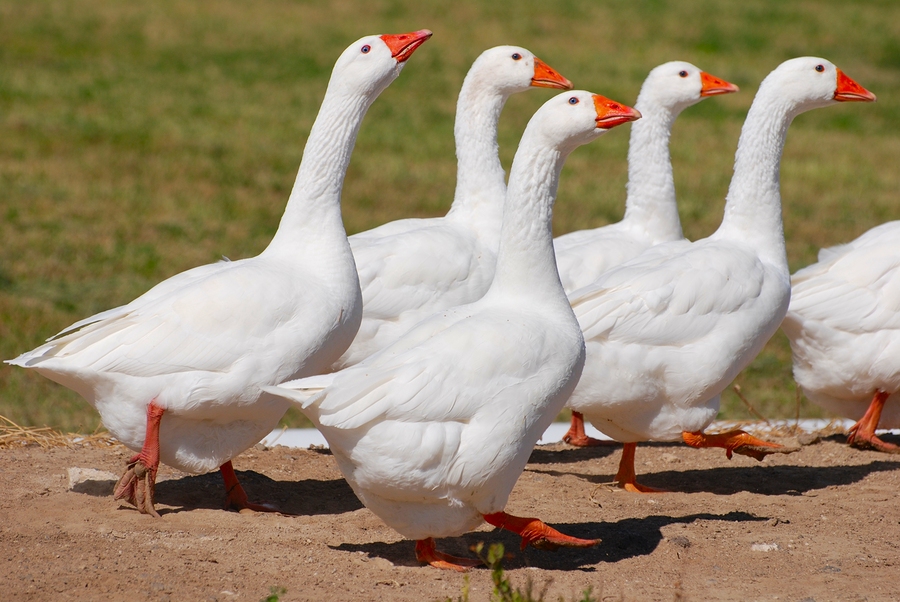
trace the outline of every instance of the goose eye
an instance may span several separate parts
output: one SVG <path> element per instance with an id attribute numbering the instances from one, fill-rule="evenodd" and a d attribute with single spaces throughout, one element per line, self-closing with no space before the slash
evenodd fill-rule
<path id="1" fill-rule="evenodd" d="M 568 101 L 569 104 L 571 105 L 575 105 L 579 103 L 579 99 L 576 97 L 570 97 Z"/>
<path id="2" fill-rule="evenodd" d="M 683 78 L 684 78 L 688 76 L 688 72 L 686 70 L 682 70 L 679 72 L 679 76 Z"/>
<path id="3" fill-rule="evenodd" d="M 368 45 L 364 45 L 361 49 L 361 51 L 364 55 L 365 54 L 371 51 L 371 46 L 367 44 Z"/>
<path id="4" fill-rule="evenodd" d="M 517 61 L 521 59 L 522 57 L 520 53 L 514 53 L 513 55 L 512 53 L 512 58 Z"/>
<path id="5" fill-rule="evenodd" d="M 815 69 L 818 72 L 822 72 L 825 70 L 823 65 L 821 64 L 820 64 L 816 66 Z"/>

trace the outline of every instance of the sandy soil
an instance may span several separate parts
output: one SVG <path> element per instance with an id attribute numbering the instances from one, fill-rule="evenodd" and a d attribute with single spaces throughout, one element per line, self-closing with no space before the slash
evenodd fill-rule
<path id="1" fill-rule="evenodd" d="M 507 512 L 539 517 L 569 534 L 603 540 L 595 549 L 551 552 L 518 549 L 518 537 L 486 527 L 460 538 L 439 540 L 439 550 L 465 556 L 476 542 L 503 542 L 512 555 L 503 564 L 512 583 L 522 588 L 530 578 L 538 590 L 549 583 L 545 600 L 576 600 L 588 586 L 599 600 L 710 600 L 875 601 L 900 599 L 900 506 L 900 457 L 847 448 L 838 435 L 805 446 L 795 454 L 771 456 L 761 463 L 739 455 L 729 462 L 721 450 L 694 450 L 682 445 L 639 445 L 636 466 L 644 484 L 680 492 L 644 495 L 627 493 L 608 486 L 616 470 L 620 448 L 575 449 L 561 444 L 538 447 L 511 497 Z M 69 489 L 70 468 L 86 468 L 118 473 L 130 453 L 119 445 L 107 448 L 14 448 L 0 452 L 0 600 L 134 600 L 259 601 L 274 587 L 285 588 L 280 600 L 457 600 L 463 589 L 465 576 L 416 565 L 412 546 L 362 507 L 340 475 L 328 451 L 257 447 L 234 462 L 251 499 L 275 502 L 286 514 L 233 513 L 218 509 L 224 494 L 218 473 L 191 477 L 162 467 L 157 492 L 158 520 L 111 499 L 112 482 L 96 476 Z M 490 571 L 476 568 L 468 573 L 471 601 L 490 599 Z"/>

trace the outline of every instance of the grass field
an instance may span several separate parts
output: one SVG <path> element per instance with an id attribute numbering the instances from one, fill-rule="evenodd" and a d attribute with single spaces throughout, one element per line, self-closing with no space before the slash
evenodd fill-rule
<path id="1" fill-rule="evenodd" d="M 740 125 L 760 80 L 784 59 L 809 54 L 827 57 L 880 98 L 877 104 L 834 107 L 800 116 L 791 128 L 782 165 L 782 190 L 788 253 L 792 271 L 813 261 L 819 247 L 847 241 L 880 222 L 900 218 L 896 195 L 900 189 L 900 4 L 893 2 L 725 0 L 662 1 L 535 0 L 425 3 L 416 1 L 215 1 L 132 3 L 114 0 L 0 1 L 0 333 L 0 358 L 15 357 L 79 318 L 128 301 L 174 273 L 226 256 L 235 259 L 261 252 L 275 230 L 335 58 L 352 41 L 365 34 L 431 29 L 436 35 L 415 54 L 400 77 L 375 103 L 363 124 L 344 189 L 344 217 L 350 234 L 401 217 L 443 214 L 453 195 L 455 167 L 452 133 L 456 94 L 469 65 L 485 48 L 506 43 L 525 46 L 581 87 L 633 104 L 645 74 L 658 63 L 680 58 L 742 86 L 741 94 L 708 100 L 682 114 L 671 141 L 683 228 L 691 240 L 710 234 L 720 221 Z M 623 212 L 628 132 L 626 127 L 574 153 L 564 170 L 555 219 L 557 233 L 618 221 Z M 22 424 L 92 431 L 99 416 L 76 395 L 24 369 L 0 367 L 0 413 Z M 786 339 L 779 333 L 738 381 L 746 397 L 768 417 L 793 417 L 797 405 Z M 539 90 L 511 98 L 501 120 L 500 144 L 507 167 L 528 117 L 552 92 Z M 722 417 L 750 417 L 735 393 L 725 394 Z M 819 416 L 818 409 L 803 401 L 803 416 Z"/>

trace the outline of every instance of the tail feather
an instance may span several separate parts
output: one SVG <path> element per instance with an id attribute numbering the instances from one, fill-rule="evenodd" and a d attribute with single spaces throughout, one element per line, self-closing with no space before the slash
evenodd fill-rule
<path id="1" fill-rule="evenodd" d="M 334 374 L 323 374 L 286 382 L 276 386 L 266 386 L 261 388 L 267 393 L 290 400 L 302 410 L 308 408 L 331 383 L 334 378 Z"/>

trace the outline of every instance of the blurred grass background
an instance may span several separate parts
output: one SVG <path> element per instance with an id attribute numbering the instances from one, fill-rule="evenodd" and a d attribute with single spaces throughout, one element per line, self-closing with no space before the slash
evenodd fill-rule
<path id="1" fill-rule="evenodd" d="M 431 28 L 436 35 L 414 55 L 400 77 L 374 104 L 363 125 L 346 181 L 343 206 L 348 233 L 357 232 L 396 218 L 444 214 L 454 193 L 455 161 L 452 134 L 456 95 L 470 63 L 486 48 L 504 43 L 525 46 L 581 87 L 632 104 L 649 69 L 663 62 L 680 58 L 742 86 L 740 94 L 707 100 L 685 112 L 674 128 L 672 152 L 684 230 L 691 240 L 709 235 L 720 222 L 739 129 L 760 80 L 783 60 L 804 54 L 827 57 L 880 98 L 877 104 L 837 106 L 803 115 L 792 125 L 782 164 L 782 190 L 788 253 L 792 271 L 814 261 L 818 248 L 848 241 L 874 225 L 898 217 L 900 141 L 900 4 L 893 2 L 726 0 L 510 0 L 434 2 L 334 0 L 327 2 L 275 0 L 130 3 L 123 0 L 0 0 L 0 358 L 10 358 L 30 349 L 76 320 L 129 301 L 171 274 L 227 256 L 235 260 L 263 250 L 277 226 L 335 58 L 361 35 Z M 575 152 L 564 169 L 554 227 L 560 233 L 620 220 L 623 210 L 628 127 Z M 33 373 L 4 365 L 0 370 L 0 413 L 21 424 L 91 432 L 100 423 L 96 413 L 73 393 Z M 779 333 L 737 381 L 748 400 L 767 417 L 792 417 L 798 409 L 786 339 Z M 512 98 L 502 116 L 500 138 L 503 163 L 508 167 L 525 122 L 553 92 L 540 89 Z M 751 418 L 735 393 L 724 394 L 721 418 Z M 802 417 L 823 415 L 805 400 L 798 407 Z M 297 426 L 303 417 L 291 413 L 284 422 Z"/>

